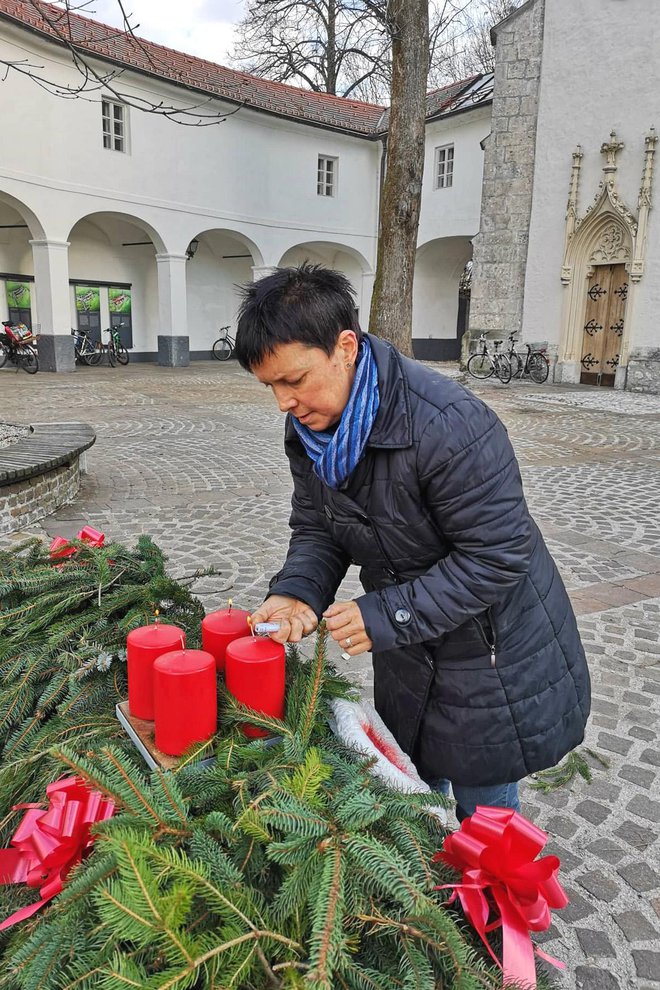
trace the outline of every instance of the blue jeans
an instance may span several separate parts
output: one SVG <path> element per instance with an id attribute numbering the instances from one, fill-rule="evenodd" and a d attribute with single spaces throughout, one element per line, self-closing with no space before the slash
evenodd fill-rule
<path id="1" fill-rule="evenodd" d="M 465 786 L 457 784 L 451 784 L 453 795 L 457 803 L 456 810 L 456 816 L 459 822 L 474 813 L 477 805 L 510 808 L 519 812 L 520 806 L 517 782 L 488 786 Z M 443 794 L 449 795 L 450 781 L 439 778 L 430 782 L 430 787 Z"/>

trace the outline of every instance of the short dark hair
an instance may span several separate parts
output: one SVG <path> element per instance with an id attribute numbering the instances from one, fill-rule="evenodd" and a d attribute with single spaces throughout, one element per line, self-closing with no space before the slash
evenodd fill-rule
<path id="1" fill-rule="evenodd" d="M 242 367 L 249 370 L 258 365 L 281 344 L 295 342 L 322 349 L 329 356 L 333 351 L 340 333 L 346 329 L 353 330 L 361 340 L 353 287 L 347 277 L 341 273 L 317 264 L 306 262 L 298 267 L 277 268 L 269 275 L 241 287 L 243 298 L 239 310 L 235 354 Z"/>

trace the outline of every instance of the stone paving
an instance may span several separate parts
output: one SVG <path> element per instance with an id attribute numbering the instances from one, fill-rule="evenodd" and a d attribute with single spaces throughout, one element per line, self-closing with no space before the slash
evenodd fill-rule
<path id="1" fill-rule="evenodd" d="M 470 382 L 502 416 L 519 456 L 529 504 L 546 537 L 574 602 L 593 677 L 593 711 L 585 744 L 610 762 L 607 770 L 591 758 L 594 780 L 590 786 L 581 780 L 547 795 L 524 784 L 524 812 L 551 835 L 549 848 L 562 858 L 562 876 L 572 901 L 540 940 L 546 950 L 569 964 L 558 986 L 583 990 L 650 990 L 660 988 L 660 749 L 660 397 L 582 388 Z M 282 447 L 282 420 L 268 391 L 233 363 L 200 363 L 178 370 L 143 365 L 78 370 L 72 377 L 0 375 L 0 419 L 11 423 L 85 421 L 97 429 L 98 442 L 86 455 L 87 467 L 79 497 L 31 531 L 70 537 L 86 522 L 127 543 L 147 532 L 166 550 L 175 577 L 212 565 L 221 573 L 198 581 L 195 588 L 208 611 L 232 598 L 243 607 L 257 606 L 283 557 L 288 537 L 290 482 Z M 365 656 L 342 666 L 368 694 L 371 684 L 370 662 Z M 358 591 L 357 574 L 350 572 L 339 595 L 349 597 Z"/>

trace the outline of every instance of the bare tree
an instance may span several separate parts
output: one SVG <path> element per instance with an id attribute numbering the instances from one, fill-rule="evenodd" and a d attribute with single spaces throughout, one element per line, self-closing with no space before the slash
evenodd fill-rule
<path id="1" fill-rule="evenodd" d="M 230 60 L 247 71 L 260 76 L 301 85 L 314 91 L 346 96 L 355 95 L 368 81 L 381 74 L 381 67 L 390 43 L 379 10 L 375 16 L 372 7 L 377 5 L 353 0 L 248 0 L 245 17 L 237 29 L 238 38 Z"/>
<path id="2" fill-rule="evenodd" d="M 412 294 L 424 164 L 426 96 L 429 50 L 428 0 L 390 0 L 388 7 L 388 27 L 392 43 L 392 81 L 390 118 L 387 142 L 387 168 L 381 194 L 377 268 L 371 306 L 369 327 L 371 331 L 391 341 L 405 354 L 412 355 Z"/>
<path id="3" fill-rule="evenodd" d="M 232 64 L 255 75 L 290 83 L 316 91 L 375 102 L 388 101 L 392 76 L 392 47 L 387 0 L 248 0 L 245 17 L 237 29 L 238 39 L 230 60 Z M 428 42 L 430 62 L 439 66 L 443 59 L 445 44 L 454 31 L 462 32 L 461 19 L 464 12 L 475 0 L 431 0 L 428 4 L 430 25 Z"/>
<path id="4" fill-rule="evenodd" d="M 494 71 L 494 50 L 490 35 L 492 27 L 515 11 L 525 0 L 477 0 L 464 12 L 460 29 L 454 33 L 445 49 L 444 73 L 456 79 L 463 78 L 479 73 Z"/>
<path id="5" fill-rule="evenodd" d="M 46 33 L 67 48 L 78 76 L 69 86 L 50 79 L 44 66 L 24 58 L 11 61 L 0 59 L 0 67 L 4 66 L 4 79 L 11 71 L 25 75 L 47 91 L 61 98 L 80 99 L 97 102 L 102 98 L 113 97 L 124 104 L 139 110 L 166 117 L 174 122 L 190 126 L 205 126 L 218 123 L 240 110 L 240 105 L 230 111 L 217 111 L 216 102 L 211 96 L 176 106 L 163 100 L 155 102 L 137 95 L 135 90 L 128 90 L 121 85 L 126 68 L 119 66 L 106 67 L 99 58 L 104 50 L 111 50 L 113 43 L 119 43 L 135 52 L 144 67 L 158 75 L 174 76 L 171 63 L 161 60 L 154 50 L 134 33 L 140 25 L 132 24 L 123 0 L 116 0 L 123 22 L 123 27 L 100 36 L 94 26 L 85 32 L 85 23 L 76 14 L 93 14 L 92 6 L 93 0 L 51 0 L 47 4 L 34 0 L 24 0 L 24 4 L 43 24 Z"/>

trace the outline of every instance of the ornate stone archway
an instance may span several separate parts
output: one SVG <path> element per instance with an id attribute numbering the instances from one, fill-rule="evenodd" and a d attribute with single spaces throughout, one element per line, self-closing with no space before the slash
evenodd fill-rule
<path id="1" fill-rule="evenodd" d="M 566 382 L 579 382 L 585 371 L 593 370 L 599 362 L 585 348 L 597 333 L 617 335 L 618 340 L 601 341 L 602 367 L 596 376 L 599 384 L 608 354 L 606 384 L 612 378 L 616 387 L 625 388 L 626 370 L 632 337 L 636 288 L 643 276 L 646 255 L 648 218 L 652 203 L 653 170 L 657 135 L 652 127 L 646 137 L 641 189 L 639 194 L 637 215 L 622 201 L 617 188 L 617 157 L 624 147 L 614 131 L 600 149 L 605 159 L 602 179 L 594 201 L 581 218 L 578 209 L 579 184 L 583 152 L 579 145 L 574 153 L 566 218 L 564 258 L 560 278 L 566 289 L 563 308 L 559 357 L 560 379 Z M 612 309 L 608 299 L 611 287 Z M 586 358 L 591 363 L 588 368 L 583 362 Z"/>

